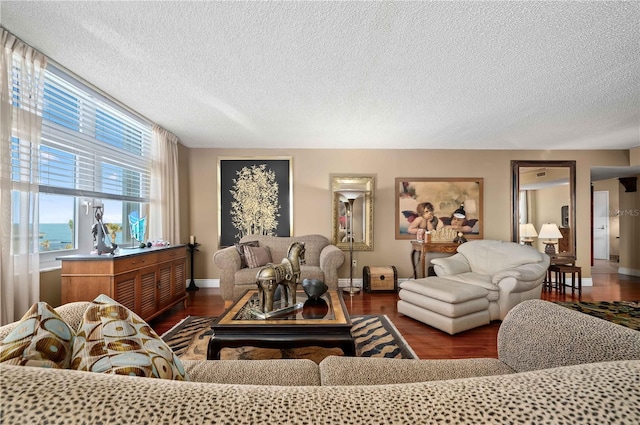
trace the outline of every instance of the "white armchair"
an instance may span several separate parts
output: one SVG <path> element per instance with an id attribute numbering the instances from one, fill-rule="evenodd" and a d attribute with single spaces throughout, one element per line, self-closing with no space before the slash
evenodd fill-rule
<path id="1" fill-rule="evenodd" d="M 530 246 L 495 240 L 474 240 L 463 244 L 457 249 L 457 253 L 450 257 L 433 259 L 431 262 L 438 277 L 463 283 L 482 287 L 488 291 L 489 309 L 491 320 L 502 320 L 513 307 L 522 301 L 540 298 L 543 282 L 550 263 L 550 257 Z"/>

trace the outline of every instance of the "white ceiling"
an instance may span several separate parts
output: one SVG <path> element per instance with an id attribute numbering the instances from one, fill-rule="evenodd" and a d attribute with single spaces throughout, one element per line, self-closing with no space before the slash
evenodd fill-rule
<path id="1" fill-rule="evenodd" d="M 0 6 L 0 25 L 55 61 L 173 133 L 188 147 L 247 148 L 379 148 L 512 149 L 625 149 L 640 146 L 640 2 L 222 2 L 90 2 L 48 1 L 18 2 L 2 0 Z"/>

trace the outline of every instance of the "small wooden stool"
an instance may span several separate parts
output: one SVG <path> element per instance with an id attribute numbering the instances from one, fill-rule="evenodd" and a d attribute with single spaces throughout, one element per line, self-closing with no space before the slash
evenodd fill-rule
<path id="1" fill-rule="evenodd" d="M 558 290 L 562 290 L 563 293 L 566 292 L 566 275 L 570 273 L 572 277 L 571 286 L 573 295 L 576 288 L 576 274 L 577 276 L 577 286 L 578 294 L 581 295 L 582 286 L 581 271 L 581 267 L 572 265 L 554 265 L 549 268 L 549 271 L 555 272 L 555 279 L 558 286 Z"/>

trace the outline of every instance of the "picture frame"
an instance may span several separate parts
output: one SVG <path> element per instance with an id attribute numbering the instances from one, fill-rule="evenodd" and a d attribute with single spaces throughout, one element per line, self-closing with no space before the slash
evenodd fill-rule
<path id="1" fill-rule="evenodd" d="M 235 245 L 245 234 L 257 234 L 287 237 L 293 235 L 293 158 L 288 156 L 269 156 L 265 157 L 218 157 L 218 243 L 220 248 Z"/>
<path id="2" fill-rule="evenodd" d="M 417 235 L 411 232 L 412 222 L 418 218 L 418 204 L 429 202 L 433 207 L 433 215 L 439 219 L 434 221 L 439 229 L 443 227 L 451 227 L 451 220 L 453 213 L 465 203 L 465 219 L 462 227 L 454 227 L 461 230 L 465 239 L 483 239 L 483 178 L 431 178 L 397 177 L 395 181 L 395 239 L 417 239 Z M 458 223 L 454 221 L 454 226 Z"/>

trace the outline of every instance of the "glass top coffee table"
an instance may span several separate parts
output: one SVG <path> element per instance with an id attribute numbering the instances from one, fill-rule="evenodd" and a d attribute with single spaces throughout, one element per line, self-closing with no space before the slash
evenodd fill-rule
<path id="1" fill-rule="evenodd" d="M 276 316 L 261 320 L 255 312 L 258 304 L 257 290 L 248 290 L 218 318 L 212 325 L 213 334 L 208 346 L 207 360 L 219 360 L 221 348 L 251 346 L 265 348 L 289 348 L 310 346 L 337 347 L 341 349 L 345 356 L 355 356 L 355 346 L 351 331 L 352 323 L 340 291 L 329 291 L 322 296 L 319 301 L 309 300 L 303 291 L 297 292 L 297 302 L 303 305 L 292 311 L 285 311 Z M 274 301 L 274 309 L 285 308 L 283 301 Z"/>

